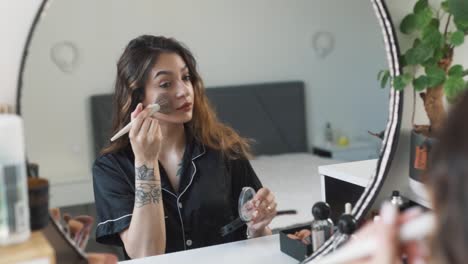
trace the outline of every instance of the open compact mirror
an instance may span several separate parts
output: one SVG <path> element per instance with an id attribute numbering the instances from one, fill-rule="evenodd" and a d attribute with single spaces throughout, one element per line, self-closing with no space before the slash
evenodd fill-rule
<path id="1" fill-rule="evenodd" d="M 352 214 L 359 222 L 366 217 L 384 182 L 397 145 L 402 109 L 402 94 L 390 87 L 381 88 L 376 75 L 387 68 L 391 76 L 399 75 L 398 49 L 392 23 L 384 1 L 298 0 L 225 1 L 205 0 L 191 2 L 150 0 L 134 1 L 102 0 L 98 1 L 44 0 L 32 26 L 22 62 L 17 101 L 18 112 L 24 118 L 27 159 L 39 165 L 39 176 L 47 178 L 51 185 L 51 207 L 60 207 L 62 211 L 95 216 L 92 167 L 101 150 L 110 143 L 112 120 L 112 100 L 116 71 L 116 63 L 124 48 L 131 39 L 144 34 L 173 37 L 186 45 L 196 58 L 207 96 L 221 121 L 230 126 L 243 137 L 251 139 L 254 158 L 249 162 L 263 186 L 269 188 L 275 196 L 278 210 L 295 210 L 297 214 L 276 216 L 269 225 L 274 234 L 297 225 L 308 226 L 312 220 L 311 209 L 315 202 L 326 201 L 331 207 L 331 220 L 335 222 L 344 211 L 346 202 L 352 204 Z M 241 209 L 255 194 L 255 189 L 246 189 L 243 198 L 231 197 L 240 206 L 232 209 L 234 216 L 218 226 L 215 232 L 234 219 L 242 225 L 249 220 Z M 97 244 L 92 235 L 87 251 L 121 252 L 117 247 Z M 331 237 L 309 259 L 329 253 L 335 238 Z M 186 186 L 187 191 L 203 179 L 196 172 Z M 121 218 L 95 221 L 102 225 Z M 193 161 L 194 167 L 205 156 L 201 155 Z M 186 249 L 193 243 L 184 236 Z M 124 220 L 132 215 L 121 215 Z"/>
<path id="2" fill-rule="evenodd" d="M 256 193 L 254 189 L 250 187 L 244 187 L 241 192 L 238 203 L 238 211 L 239 217 L 234 220 L 220 229 L 221 236 L 225 236 L 231 233 L 253 219 L 255 210 L 253 203 L 253 199 Z"/>

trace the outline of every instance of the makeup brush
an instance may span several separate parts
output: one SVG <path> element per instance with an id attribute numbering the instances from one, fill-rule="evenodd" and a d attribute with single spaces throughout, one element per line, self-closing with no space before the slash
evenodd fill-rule
<path id="1" fill-rule="evenodd" d="M 373 251 L 379 250 L 378 246 L 374 239 L 369 239 L 365 238 L 356 243 L 356 242 L 349 245 L 346 245 L 338 250 L 322 258 L 309 262 L 315 264 L 337 264 L 344 263 L 369 256 Z M 433 213 L 426 213 L 413 219 L 401 226 L 399 231 L 398 238 L 400 242 L 405 242 L 422 239 L 430 234 L 433 230 L 435 226 L 435 218 Z"/>
<path id="2" fill-rule="evenodd" d="M 170 101 L 166 95 L 162 94 L 163 95 L 158 96 L 154 104 L 150 104 L 145 108 L 151 108 L 151 111 L 150 115 L 152 115 L 157 112 L 164 113 L 162 114 L 167 114 L 173 111 L 173 109 L 172 105 Z M 119 138 L 123 135 L 129 132 L 131 128 L 134 121 L 133 119 L 132 121 L 114 135 L 114 136 L 109 140 L 114 141 Z"/>

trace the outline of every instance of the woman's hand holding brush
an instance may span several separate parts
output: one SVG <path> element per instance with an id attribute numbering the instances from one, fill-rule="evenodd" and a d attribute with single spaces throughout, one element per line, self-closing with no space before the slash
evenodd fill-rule
<path id="1" fill-rule="evenodd" d="M 129 134 L 130 141 L 135 157 L 135 164 L 140 165 L 152 163 L 158 159 L 162 137 L 160 125 L 158 120 L 152 116 L 153 112 L 151 108 L 147 108 L 143 109 L 141 102 L 131 114 L 132 124 Z"/>
<path id="2" fill-rule="evenodd" d="M 145 112 L 146 110 L 150 111 L 150 115 L 152 115 L 157 112 L 163 113 L 164 114 L 168 114 L 172 112 L 173 110 L 173 106 L 168 98 L 166 94 L 160 94 L 156 99 L 154 103 L 147 106 L 146 107 Z M 110 140 L 113 141 L 117 140 L 119 138 L 129 132 L 134 122 L 133 118 L 130 123 L 129 123 L 115 134 Z M 140 109 L 140 113 L 141 111 L 143 109 Z"/>

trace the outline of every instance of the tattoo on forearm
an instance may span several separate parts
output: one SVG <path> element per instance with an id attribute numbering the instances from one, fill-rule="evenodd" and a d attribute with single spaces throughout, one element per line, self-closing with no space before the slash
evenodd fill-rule
<path id="1" fill-rule="evenodd" d="M 161 187 L 159 183 L 139 183 L 136 185 L 135 194 L 135 206 L 139 208 L 145 205 L 153 203 L 158 203 L 161 201 L 162 195 L 161 191 Z"/>
<path id="2" fill-rule="evenodd" d="M 154 172 L 154 168 L 149 168 L 145 165 L 143 165 L 141 166 L 136 168 L 136 180 L 146 180 L 148 181 L 155 180 Z"/>
<path id="3" fill-rule="evenodd" d="M 177 166 L 178 168 L 176 174 L 177 177 L 181 176 L 183 171 L 183 166 L 182 168 L 183 162 L 181 161 Z"/>

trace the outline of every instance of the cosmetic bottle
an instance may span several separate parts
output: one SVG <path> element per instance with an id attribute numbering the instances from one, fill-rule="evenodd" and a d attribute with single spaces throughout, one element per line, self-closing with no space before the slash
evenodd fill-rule
<path id="1" fill-rule="evenodd" d="M 409 207 L 409 200 L 401 196 L 399 191 L 395 190 L 394 190 L 390 198 L 390 203 L 396 206 L 401 212 Z"/>
<path id="2" fill-rule="evenodd" d="M 334 138 L 333 135 L 333 131 L 331 127 L 331 123 L 327 121 L 324 133 L 325 141 L 328 145 L 333 145 Z"/>
<path id="3" fill-rule="evenodd" d="M 338 234 L 337 239 L 334 240 L 333 245 L 333 250 L 337 249 L 346 243 L 352 238 L 352 234 L 353 234 L 357 227 L 357 225 L 356 221 L 352 215 L 348 214 L 343 214 L 339 219 L 337 223 L 338 230 Z"/>
<path id="4" fill-rule="evenodd" d="M 311 239 L 312 243 L 313 251 L 316 251 L 321 246 L 332 236 L 333 232 L 333 223 L 331 219 L 329 219 L 331 211 L 330 207 L 327 203 L 323 202 L 319 202 L 313 205 L 312 212 L 314 219 L 311 225 Z"/>
<path id="5" fill-rule="evenodd" d="M 0 113 L 0 245 L 5 245 L 23 242 L 28 239 L 30 235 L 29 214 L 27 185 L 26 174 L 25 151 L 23 128 L 23 123 L 21 118 L 17 115 L 5 113 Z"/>

